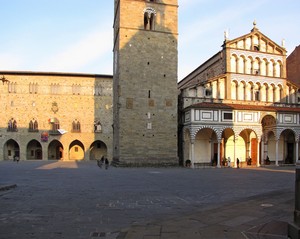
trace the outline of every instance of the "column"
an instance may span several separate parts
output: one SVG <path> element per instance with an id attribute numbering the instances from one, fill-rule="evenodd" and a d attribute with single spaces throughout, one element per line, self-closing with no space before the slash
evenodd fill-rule
<path id="1" fill-rule="evenodd" d="M 220 153 L 220 140 L 218 140 L 218 148 L 217 163 L 217 167 L 220 168 L 221 168 L 221 164 Z"/>
<path id="2" fill-rule="evenodd" d="M 299 142 L 297 139 L 295 143 L 296 151 L 296 159 L 295 162 L 296 160 L 296 164 L 299 159 Z"/>
<path id="3" fill-rule="evenodd" d="M 276 139 L 276 166 L 279 166 L 278 161 L 278 156 L 279 158 L 278 151 L 278 145 L 279 141 L 280 140 Z"/>
<path id="4" fill-rule="evenodd" d="M 259 163 L 260 159 L 260 153 L 259 155 L 260 151 L 259 149 L 260 143 L 259 139 L 257 142 L 257 167 L 260 167 L 260 161 Z M 263 159 L 263 154 L 262 157 Z"/>
<path id="5" fill-rule="evenodd" d="M 237 161 L 236 158 L 237 160 L 236 149 L 236 143 L 237 139 L 234 139 L 234 168 L 237 168 Z"/>
<path id="6" fill-rule="evenodd" d="M 265 149 L 264 145 L 265 141 L 264 143 L 264 138 L 261 142 L 261 165 L 264 165 L 265 156 L 264 151 L 264 147 Z"/>
<path id="7" fill-rule="evenodd" d="M 46 160 L 44 161 L 48 160 L 48 149 L 45 145 L 45 147 L 42 146 L 42 160 Z"/>
<path id="8" fill-rule="evenodd" d="M 195 161 L 194 156 L 195 158 L 194 145 L 194 141 L 192 141 L 191 144 L 191 168 L 194 168 L 194 163 Z"/>

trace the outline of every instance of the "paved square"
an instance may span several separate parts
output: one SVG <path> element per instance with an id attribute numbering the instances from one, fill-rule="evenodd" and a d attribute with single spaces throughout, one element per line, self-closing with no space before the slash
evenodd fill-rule
<path id="1" fill-rule="evenodd" d="M 139 235 L 161 238 L 171 238 L 185 227 L 190 231 L 195 228 L 194 236 L 200 239 L 201 230 L 208 230 L 212 225 L 227 226 L 239 226 L 252 223 L 250 219 L 258 219 L 264 216 L 270 210 L 274 210 L 277 202 L 285 206 L 288 214 L 277 215 L 289 219 L 289 212 L 293 211 L 293 195 L 295 176 L 295 169 L 282 167 L 266 168 L 239 169 L 227 168 L 222 169 L 210 168 L 201 169 L 169 168 L 115 168 L 111 167 L 107 170 L 98 168 L 95 162 L 54 162 L 29 161 L 16 163 L 4 161 L 0 163 L 0 186 L 17 184 L 16 188 L 0 191 L 0 239 L 21 238 L 70 238 L 74 239 L 91 238 L 143 238 Z M 239 215 L 233 215 L 237 204 L 243 209 L 243 213 Z M 180 220 L 176 226 L 176 220 L 187 219 L 188 226 L 184 225 Z M 252 210 L 255 205 L 257 211 Z M 266 207 L 261 205 L 271 205 Z"/>

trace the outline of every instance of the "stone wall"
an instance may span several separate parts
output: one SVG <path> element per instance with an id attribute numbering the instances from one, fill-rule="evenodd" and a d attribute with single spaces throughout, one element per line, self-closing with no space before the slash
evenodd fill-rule
<path id="1" fill-rule="evenodd" d="M 177 1 L 169 1 L 163 4 L 161 4 L 139 1 L 120 1 L 119 11 L 120 21 L 116 18 L 115 25 L 115 42 L 114 53 L 116 66 L 114 77 L 114 94 L 115 99 L 114 116 L 114 158 L 118 161 L 129 164 L 136 165 L 161 164 L 178 163 L 177 158 L 177 57 Z M 144 11 L 149 8 L 156 13 L 155 30 L 144 30 Z"/>
<path id="2" fill-rule="evenodd" d="M 62 160 L 69 160 L 72 146 L 77 145 L 82 148 L 85 160 L 90 160 L 90 155 L 91 145 L 95 142 L 101 142 L 107 147 L 103 153 L 107 154 L 110 159 L 112 156 L 112 76 L 108 76 L 80 74 L 47 73 L 27 72 L 0 72 L 9 82 L 0 85 L 0 99 L 2 103 L 2 109 L 0 112 L 0 145 L 4 152 L 0 154 L 0 160 L 7 159 L 11 159 L 12 155 L 8 156 L 7 142 L 11 139 L 17 143 L 19 147 L 20 160 L 29 158 L 28 146 L 31 141 L 39 142 L 42 152 L 42 159 L 45 160 L 49 159 L 48 148 L 50 143 L 54 140 L 59 141 L 63 147 L 63 151 Z M 51 120 L 59 120 L 59 128 L 68 132 L 61 134 L 54 132 L 51 135 Z M 9 121 L 16 121 L 17 126 L 17 130 L 8 131 L 8 125 Z M 38 122 L 38 130 L 29 131 L 29 121 Z M 79 132 L 74 132 L 72 125 L 73 122 L 80 122 L 80 128 Z M 95 121 L 100 122 L 101 126 L 101 131 L 95 133 L 94 126 Z M 40 135 L 44 132 L 50 132 L 48 140 L 43 142 Z"/>

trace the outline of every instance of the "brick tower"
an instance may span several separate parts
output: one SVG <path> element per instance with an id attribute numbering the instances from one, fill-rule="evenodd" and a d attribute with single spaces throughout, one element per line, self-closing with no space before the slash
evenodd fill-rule
<path id="1" fill-rule="evenodd" d="M 134 165 L 178 165 L 177 152 L 177 75 L 178 53 L 177 49 L 178 29 L 178 0 L 115 0 L 114 35 L 114 121 L 113 125 L 114 133 L 114 144 L 113 149 L 114 161 L 121 164 Z"/>

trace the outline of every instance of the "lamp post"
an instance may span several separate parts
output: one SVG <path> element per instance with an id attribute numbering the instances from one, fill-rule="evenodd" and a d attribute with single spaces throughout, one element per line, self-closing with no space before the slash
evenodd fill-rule
<path id="1" fill-rule="evenodd" d="M 297 159 L 296 167 L 295 186 L 295 204 L 294 217 L 294 221 L 288 225 L 288 234 L 289 238 L 294 239 L 300 239 L 300 160 Z M 297 146 L 298 148 L 298 143 Z"/>

